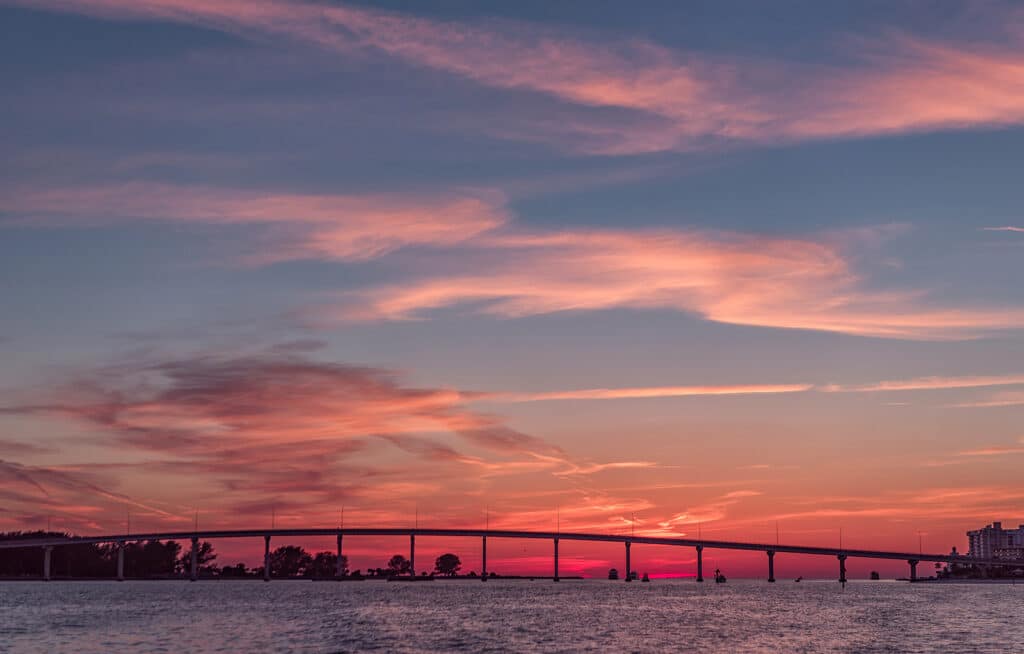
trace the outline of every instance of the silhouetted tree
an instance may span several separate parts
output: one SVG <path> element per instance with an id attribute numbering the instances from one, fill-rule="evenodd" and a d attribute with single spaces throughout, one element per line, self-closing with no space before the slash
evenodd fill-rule
<path id="1" fill-rule="evenodd" d="M 243 577 L 250 576 L 251 572 L 246 567 L 244 563 L 239 562 L 233 566 L 226 566 L 220 569 L 220 577 Z"/>
<path id="2" fill-rule="evenodd" d="M 314 559 L 300 546 L 289 545 L 277 548 L 270 555 L 270 567 L 271 575 L 280 577 L 297 576 L 304 574 L 312 565 Z"/>
<path id="3" fill-rule="evenodd" d="M 336 565 L 338 558 L 335 553 L 328 551 L 322 551 L 315 555 L 310 566 L 306 571 L 306 576 L 319 577 L 333 577 L 336 573 Z M 341 556 L 342 570 L 341 574 L 344 575 L 348 573 L 347 557 Z"/>
<path id="4" fill-rule="evenodd" d="M 179 554 L 181 547 L 176 541 L 162 541 L 151 540 L 144 543 L 127 543 L 125 547 L 125 572 L 128 577 L 141 577 L 170 576 L 175 574 L 177 567 Z"/>
<path id="5" fill-rule="evenodd" d="M 202 541 L 198 543 L 197 556 L 197 561 L 200 573 L 204 573 L 209 574 L 218 572 L 217 568 L 213 563 L 217 557 L 213 550 L 212 544 L 207 541 Z M 178 561 L 178 570 L 183 574 L 190 574 L 191 568 L 191 545 L 189 549 L 182 554 Z"/>
<path id="6" fill-rule="evenodd" d="M 402 554 L 396 554 L 388 561 L 386 573 L 393 576 L 398 575 L 409 574 L 411 570 L 411 564 Z"/>
<path id="7" fill-rule="evenodd" d="M 461 561 L 457 555 L 450 553 L 445 553 L 437 558 L 435 562 L 435 573 L 446 576 L 455 576 L 461 567 Z"/>

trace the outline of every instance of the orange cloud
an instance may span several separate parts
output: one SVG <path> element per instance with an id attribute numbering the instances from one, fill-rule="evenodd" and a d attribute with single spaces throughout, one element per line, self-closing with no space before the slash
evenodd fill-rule
<path id="1" fill-rule="evenodd" d="M 837 247 L 807 239 L 704 232 L 595 230 L 548 233 L 513 232 L 484 234 L 466 245 L 487 254 L 486 267 L 441 277 L 425 277 L 400 284 L 372 287 L 341 295 L 339 306 L 314 309 L 307 315 L 312 321 L 418 319 L 428 310 L 469 304 L 478 312 L 510 318 L 566 311 L 614 309 L 672 309 L 694 313 L 712 321 L 743 325 L 828 331 L 868 336 L 928 339 L 966 338 L 989 331 L 1024 327 L 1024 309 L 933 308 L 924 303 L 920 293 L 866 291 Z"/>
<path id="2" fill-rule="evenodd" d="M 725 386 L 681 386 L 643 387 L 608 389 L 588 389 L 531 393 L 506 393 L 482 395 L 480 399 L 491 401 L 520 402 L 567 400 L 639 399 L 650 398 L 732 395 L 792 393 L 809 390 L 812 386 L 808 384 L 790 384 L 788 385 L 747 385 Z"/>
<path id="3" fill-rule="evenodd" d="M 324 195 L 279 193 L 207 187 L 135 182 L 101 187 L 54 189 L 13 193 L 2 210 L 28 221 L 88 223 L 148 220 L 175 220 L 231 224 L 255 224 L 268 227 L 268 246 L 252 257 L 254 264 L 303 258 L 366 260 L 409 245 L 454 245 L 502 225 L 507 219 L 502 197 L 498 193 L 414 195 L 390 194 L 366 195 Z"/>

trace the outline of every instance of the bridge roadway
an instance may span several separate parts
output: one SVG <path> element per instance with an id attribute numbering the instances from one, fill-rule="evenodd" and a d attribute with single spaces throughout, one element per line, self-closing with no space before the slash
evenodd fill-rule
<path id="1" fill-rule="evenodd" d="M 276 537 L 336 536 L 339 560 L 344 536 L 410 537 L 410 565 L 415 573 L 415 537 L 461 537 L 482 539 L 484 580 L 486 580 L 486 547 L 488 538 L 552 540 L 554 545 L 554 580 L 558 580 L 558 548 L 560 540 L 624 543 L 626 551 L 626 581 L 630 581 L 630 551 L 633 544 L 693 547 L 697 553 L 697 581 L 703 581 L 703 549 L 764 551 L 768 558 L 768 581 L 774 582 L 774 557 L 776 553 L 834 556 L 839 560 L 840 582 L 846 582 L 845 560 L 850 557 L 907 561 L 910 566 L 910 579 L 916 580 L 916 565 L 921 561 L 983 566 L 1020 565 L 997 559 L 983 559 L 951 554 L 931 554 L 858 549 L 648 536 L 482 529 L 370 528 L 332 528 L 212 530 L 67 537 L 0 541 L 0 549 L 39 547 L 44 550 L 44 579 L 50 578 L 50 553 L 54 547 L 81 544 L 115 543 L 121 546 L 118 550 L 118 579 L 123 579 L 123 543 L 153 540 L 190 540 L 193 544 L 191 578 L 197 579 L 196 544 L 200 540 L 232 538 L 263 538 L 265 543 L 265 579 L 269 581 L 270 540 Z"/>

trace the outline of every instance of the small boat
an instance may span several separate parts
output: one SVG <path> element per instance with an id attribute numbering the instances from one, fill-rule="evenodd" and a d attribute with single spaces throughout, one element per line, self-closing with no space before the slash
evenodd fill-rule
<path id="1" fill-rule="evenodd" d="M 645 572 L 642 577 L 641 582 L 650 582 L 650 580 L 649 576 L 647 572 Z"/>
<path id="2" fill-rule="evenodd" d="M 802 581 L 802 576 L 798 576 L 794 581 L 796 583 L 798 583 Z"/>
<path id="3" fill-rule="evenodd" d="M 726 583 L 727 580 L 724 574 L 722 574 L 720 570 L 716 568 L 714 575 L 714 579 L 715 583 Z"/>
<path id="4" fill-rule="evenodd" d="M 611 580 L 618 580 L 619 578 L 618 570 L 615 568 L 611 568 L 608 572 L 608 579 Z"/>

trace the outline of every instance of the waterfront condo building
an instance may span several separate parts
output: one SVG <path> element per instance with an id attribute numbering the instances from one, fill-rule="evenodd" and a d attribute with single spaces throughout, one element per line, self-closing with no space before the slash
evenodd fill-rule
<path id="1" fill-rule="evenodd" d="M 969 543 L 969 556 L 981 558 L 989 558 L 1024 561 L 1024 524 L 1015 529 L 1003 530 L 1001 522 L 994 522 L 983 528 L 967 532 Z"/>

